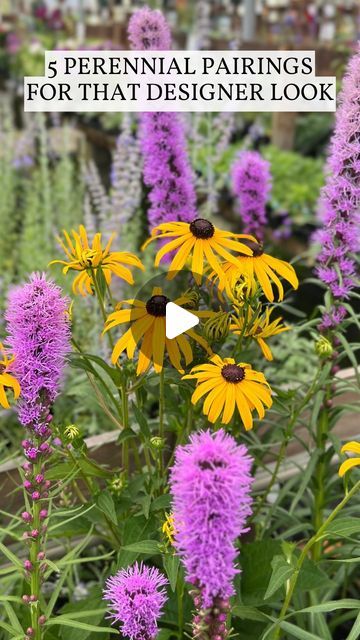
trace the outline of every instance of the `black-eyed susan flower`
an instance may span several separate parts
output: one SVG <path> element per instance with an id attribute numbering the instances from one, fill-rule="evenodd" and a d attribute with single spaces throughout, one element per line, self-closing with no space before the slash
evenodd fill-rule
<path id="1" fill-rule="evenodd" d="M 2 343 L 0 343 L 0 404 L 3 408 L 8 409 L 10 408 L 10 404 L 6 392 L 8 390 L 12 391 L 13 396 L 15 401 L 19 397 L 20 393 L 20 385 L 16 378 L 9 373 L 9 367 L 15 358 L 9 358 L 6 352 Z"/>
<path id="2" fill-rule="evenodd" d="M 339 476 L 342 477 L 351 469 L 356 466 L 360 466 L 360 443 L 354 441 L 345 444 L 341 449 L 341 453 L 352 453 L 356 455 L 356 457 L 352 457 L 347 459 L 346 461 L 342 463 L 339 469 Z"/>
<path id="3" fill-rule="evenodd" d="M 134 284 L 134 279 L 129 267 L 136 267 L 144 270 L 144 267 L 137 256 L 129 252 L 112 252 L 111 247 L 115 234 L 112 235 L 104 248 L 102 248 L 101 237 L 101 233 L 96 233 L 90 245 L 86 230 L 81 224 L 78 231 L 72 230 L 72 238 L 65 230 L 63 231 L 65 242 L 59 237 L 58 241 L 68 260 L 54 260 L 50 264 L 60 263 L 64 265 L 63 272 L 65 275 L 70 270 L 78 271 L 79 273 L 74 280 L 72 287 L 73 292 L 83 295 L 92 294 L 94 283 L 93 276 L 96 276 L 97 269 L 101 268 L 107 283 L 109 285 L 113 274 L 130 284 Z"/>
<path id="4" fill-rule="evenodd" d="M 232 264 L 237 265 L 236 259 L 230 252 L 251 256 L 253 251 L 248 244 L 255 238 L 218 229 L 207 219 L 197 218 L 190 223 L 184 222 L 169 222 L 160 224 L 152 230 L 151 237 L 144 243 L 143 248 L 147 247 L 150 242 L 157 239 L 167 241 L 157 253 L 155 260 L 155 266 L 159 266 L 161 259 L 170 252 L 174 252 L 175 254 L 170 264 L 168 278 L 173 279 L 177 272 L 184 268 L 185 264 L 189 261 L 190 267 L 197 284 L 201 283 L 205 265 L 209 265 L 216 273 L 225 287 L 225 275 L 220 263 L 225 260 Z M 238 240 L 245 238 L 250 241 L 246 244 Z"/>
<path id="5" fill-rule="evenodd" d="M 288 262 L 273 257 L 268 254 L 264 253 L 262 244 L 244 238 L 243 243 L 253 251 L 251 257 L 247 253 L 243 253 L 237 258 L 237 262 L 231 261 L 227 261 L 220 266 L 226 275 L 226 281 L 225 285 L 219 278 L 219 290 L 226 288 L 230 296 L 234 289 L 238 280 L 243 276 L 247 276 L 253 283 L 253 290 L 256 291 L 256 282 L 258 282 L 268 300 L 274 302 L 274 295 L 272 283 L 277 287 L 278 293 L 278 299 L 282 300 L 284 296 L 284 289 L 279 277 L 280 276 L 290 283 L 294 290 L 298 288 L 298 279 L 294 268 Z"/>
<path id="6" fill-rule="evenodd" d="M 166 538 L 168 543 L 168 544 L 172 545 L 174 544 L 176 531 L 174 515 L 170 513 L 171 514 L 165 513 L 166 518 L 162 526 L 162 532 Z"/>
<path id="7" fill-rule="evenodd" d="M 282 318 L 279 317 L 271 321 L 271 315 L 274 309 L 267 307 L 264 314 L 258 315 L 250 306 L 245 310 L 240 310 L 236 316 L 233 316 L 233 321 L 230 326 L 230 330 L 237 335 L 241 335 L 245 338 L 251 337 L 256 341 L 266 359 L 270 361 L 274 359 L 270 348 L 266 342 L 267 339 L 290 329 L 291 328 L 282 324 Z"/>
<path id="8" fill-rule="evenodd" d="M 222 358 L 218 355 L 214 355 L 208 362 L 194 367 L 188 375 L 184 376 L 184 380 L 193 378 L 197 380 L 197 386 L 192 396 L 192 403 L 196 404 L 206 394 L 203 407 L 203 412 L 211 423 L 216 422 L 219 418 L 223 424 L 228 424 L 232 418 L 236 407 L 246 430 L 253 429 L 253 418 L 252 413 L 255 408 L 260 419 L 265 415 L 264 406 L 270 408 L 272 404 L 271 391 L 264 374 L 253 370 L 249 364 L 243 363 L 236 364 L 233 358 Z"/>
<path id="9" fill-rule="evenodd" d="M 112 355 L 113 365 L 117 362 L 121 355 L 125 350 L 129 359 L 133 359 L 138 345 L 139 349 L 137 369 L 137 375 L 144 374 L 152 363 L 157 374 L 162 371 L 164 359 L 167 354 L 172 365 L 183 374 L 182 359 L 188 366 L 194 358 L 191 346 L 187 338 L 182 334 L 173 339 L 167 339 L 166 334 L 166 306 L 169 300 L 162 292 L 161 287 L 155 287 L 149 300 L 145 302 L 137 299 L 127 300 L 122 303 L 129 305 L 130 309 L 119 309 L 109 315 L 105 327 L 105 332 L 121 324 L 130 323 L 131 327 L 122 335 L 115 345 Z M 191 337 L 209 353 L 211 352 L 207 342 L 192 329 L 185 332 L 187 336 Z M 190 301 L 184 296 L 173 301 L 180 306 L 184 306 Z M 198 315 L 203 313 L 198 311 Z"/>

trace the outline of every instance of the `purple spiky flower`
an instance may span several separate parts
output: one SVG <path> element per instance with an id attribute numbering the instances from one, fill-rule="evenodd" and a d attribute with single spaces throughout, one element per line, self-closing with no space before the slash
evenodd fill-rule
<path id="1" fill-rule="evenodd" d="M 158 10 L 153 10 L 148 7 L 145 7 L 134 12 L 128 24 L 128 36 L 132 50 L 169 50 L 171 47 L 171 35 L 170 28 L 163 14 Z"/>
<path id="2" fill-rule="evenodd" d="M 334 133 L 331 142 L 328 160 L 328 178 L 320 196 L 319 216 L 323 227 L 315 234 L 315 239 L 322 247 L 317 257 L 318 265 L 316 271 L 318 276 L 327 286 L 331 292 L 335 306 L 348 298 L 356 283 L 356 263 L 353 255 L 360 249 L 360 140 L 359 136 L 360 126 L 360 111 L 359 107 L 360 91 L 360 49 L 350 60 L 340 93 Z M 326 328 L 334 328 L 337 324 L 337 320 L 343 318 L 343 314 L 337 314 L 335 308 L 329 311 L 332 318 L 331 327 L 322 326 Z M 329 316 L 325 324 L 329 325 Z"/>
<path id="3" fill-rule="evenodd" d="M 233 437 L 221 429 L 215 433 L 208 431 L 192 434 L 189 445 L 176 447 L 175 463 L 171 471 L 171 490 L 176 533 L 175 538 L 175 546 L 185 566 L 187 580 L 195 586 L 195 604 L 199 610 L 210 608 L 227 610 L 228 599 L 234 593 L 233 579 L 239 571 L 235 563 L 238 552 L 235 546 L 236 539 L 246 531 L 246 520 L 251 513 L 251 502 L 250 491 L 253 479 L 250 473 L 252 461 L 245 446 L 237 444 Z M 214 619 L 213 625 L 222 625 L 224 621 Z"/>
<path id="4" fill-rule="evenodd" d="M 233 193 L 237 196 L 239 208 L 239 213 L 243 223 L 243 229 L 245 233 L 253 234 L 259 240 L 263 240 L 265 227 L 267 223 L 266 212 L 266 205 L 271 189 L 271 177 L 269 163 L 256 151 L 243 151 L 238 154 L 232 168 L 232 185 Z"/>
<path id="5" fill-rule="evenodd" d="M 10 291 L 6 316 L 8 337 L 7 341 L 15 358 L 12 369 L 21 386 L 22 392 L 18 407 L 19 419 L 23 425 L 37 432 L 41 429 L 59 390 L 65 363 L 65 359 L 70 350 L 70 330 L 67 312 L 68 302 L 63 296 L 60 288 L 42 274 L 33 273 L 28 283 L 16 287 Z"/>
<path id="6" fill-rule="evenodd" d="M 158 621 L 161 616 L 163 606 L 167 599 L 165 587 L 168 583 L 164 575 L 155 567 L 149 568 L 142 564 L 135 563 L 131 568 L 121 570 L 114 576 L 109 577 L 106 582 L 102 598 L 110 603 L 111 616 L 115 622 L 121 622 L 120 630 L 123 635 L 133 640 L 154 640 L 158 632 Z"/>
<path id="7" fill-rule="evenodd" d="M 151 204 L 148 215 L 150 229 L 163 222 L 179 220 L 190 223 L 196 216 L 195 178 L 188 158 L 186 140 L 183 121 L 177 113 L 142 113 L 140 117 L 140 143 L 144 166 L 143 170 L 144 182 L 149 188 L 149 199 Z M 171 46 L 171 37 L 170 28 L 161 12 L 145 8 L 135 12 L 130 20 L 128 28 L 128 34 L 132 50 L 169 50 Z"/>

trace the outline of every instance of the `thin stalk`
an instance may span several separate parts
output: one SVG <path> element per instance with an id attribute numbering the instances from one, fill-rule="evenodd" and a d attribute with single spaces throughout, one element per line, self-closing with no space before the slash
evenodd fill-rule
<path id="1" fill-rule="evenodd" d="M 41 562 L 38 558 L 40 550 L 40 546 L 41 530 L 42 526 L 40 517 L 41 505 L 41 501 L 34 501 L 32 507 L 32 513 L 33 519 L 32 523 L 33 529 L 38 531 L 38 536 L 34 539 L 32 539 L 30 547 L 30 560 L 32 564 L 31 577 L 31 595 L 36 597 L 36 601 L 31 604 L 31 626 L 33 630 L 33 640 L 41 640 L 42 636 L 42 629 L 39 623 L 40 611 L 41 570 L 40 569 Z M 39 461 L 34 464 L 34 477 L 41 472 L 42 463 Z"/>
<path id="2" fill-rule="evenodd" d="M 329 420 L 329 411 L 325 406 L 320 414 L 317 426 L 316 441 L 317 447 L 320 452 L 319 460 L 316 467 L 315 474 L 314 503 L 313 523 L 315 531 L 319 530 L 322 524 L 324 516 L 324 509 L 326 501 L 325 494 L 325 487 L 327 467 L 326 460 L 326 445 L 328 436 Z M 318 540 L 312 549 L 312 557 L 314 561 L 320 561 L 322 553 L 322 542 Z M 328 396 L 329 390 L 326 395 Z"/>
<path id="3" fill-rule="evenodd" d="M 279 615 L 278 624 L 284 621 L 286 617 L 288 609 L 291 603 L 294 592 L 302 566 L 312 548 L 322 537 L 330 523 L 335 519 L 340 512 L 354 495 L 360 490 L 360 480 L 354 486 L 344 497 L 322 524 L 318 531 L 311 537 L 304 547 L 297 561 L 294 573 L 289 582 L 289 586 L 284 603 Z M 275 631 L 273 636 L 273 640 L 280 640 L 282 633 L 282 629 L 278 626 Z"/>
<path id="4" fill-rule="evenodd" d="M 164 373 L 164 369 L 162 369 L 159 375 L 159 437 L 164 440 L 164 426 L 165 404 L 165 396 Z M 163 446 L 159 453 L 159 467 L 160 477 L 163 478 L 164 467 Z"/>

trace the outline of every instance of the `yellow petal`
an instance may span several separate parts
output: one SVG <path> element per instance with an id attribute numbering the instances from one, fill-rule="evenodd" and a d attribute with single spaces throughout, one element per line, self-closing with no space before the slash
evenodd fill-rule
<path id="1" fill-rule="evenodd" d="M 351 458 L 342 463 L 339 469 L 339 476 L 342 477 L 346 474 L 345 473 L 351 469 L 356 466 L 360 466 L 360 458 Z"/>

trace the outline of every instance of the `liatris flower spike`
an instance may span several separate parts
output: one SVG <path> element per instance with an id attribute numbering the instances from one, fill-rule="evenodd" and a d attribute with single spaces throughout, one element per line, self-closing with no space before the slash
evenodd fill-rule
<path id="1" fill-rule="evenodd" d="M 227 638 L 225 627 L 226 615 L 229 609 L 229 598 L 234 594 L 233 579 L 239 571 L 235 563 L 238 552 L 235 545 L 236 539 L 246 531 L 246 519 L 252 514 L 250 492 L 253 479 L 250 473 L 252 461 L 245 446 L 237 444 L 233 437 L 220 430 L 213 434 L 209 431 L 192 434 L 189 445 L 177 447 L 170 480 L 175 529 L 175 547 L 185 566 L 187 580 L 195 587 L 192 592 L 197 613 L 194 619 L 194 638 Z M 203 636 L 199 630 L 203 628 Z"/>
<path id="2" fill-rule="evenodd" d="M 40 592 L 44 571 L 46 523 L 49 511 L 45 507 L 49 495 L 50 481 L 46 479 L 46 461 L 51 452 L 51 437 L 52 405 L 59 391 L 66 356 L 70 350 L 70 338 L 69 317 L 67 312 L 68 302 L 62 295 L 61 289 L 52 282 L 47 280 L 45 275 L 33 274 L 29 282 L 22 286 L 17 287 L 10 292 L 8 307 L 6 314 L 8 337 L 8 342 L 14 354 L 13 371 L 21 387 L 21 396 L 17 408 L 20 421 L 29 431 L 29 439 L 24 439 L 22 443 L 26 460 L 23 467 L 25 477 L 24 488 L 28 495 L 31 510 L 23 512 L 22 519 L 28 529 L 24 534 L 24 538 L 29 544 L 29 558 L 24 561 L 25 578 L 29 582 L 31 597 L 26 602 L 31 605 L 31 632 L 26 635 L 41 638 L 41 628 L 44 618 L 41 612 Z"/>
<path id="3" fill-rule="evenodd" d="M 163 14 L 159 11 L 145 7 L 135 11 L 129 22 L 128 29 L 128 36 L 132 50 L 169 50 L 171 47 L 171 34 L 169 26 Z"/>
<path id="4" fill-rule="evenodd" d="M 232 185 L 233 193 L 237 196 L 239 207 L 239 213 L 243 222 L 243 229 L 245 233 L 252 234 L 261 242 L 264 237 L 264 230 L 267 224 L 266 213 L 266 205 L 271 188 L 271 177 L 269 168 L 269 164 L 257 151 L 243 151 L 238 154 L 232 168 Z"/>
<path id="5" fill-rule="evenodd" d="M 165 587 L 167 583 L 165 576 L 159 572 L 157 568 L 149 568 L 144 565 L 137 563 L 130 568 L 121 570 L 115 575 L 107 579 L 103 595 L 104 600 L 109 602 L 111 613 L 114 622 L 121 622 L 120 630 L 123 635 L 131 640 L 153 640 L 157 637 L 158 629 L 157 623 L 162 613 L 162 609 L 167 599 Z"/>
<path id="6" fill-rule="evenodd" d="M 183 123 L 179 115 L 175 113 L 154 112 L 140 114 L 140 135 L 141 151 L 144 163 L 143 175 L 145 184 L 149 187 L 149 198 L 151 205 L 147 215 L 150 228 L 167 221 L 181 219 L 190 223 L 196 216 L 195 176 L 192 171 L 188 157 L 184 127 Z M 135 11 L 129 23 L 128 32 L 131 48 L 135 50 L 168 50 L 171 46 L 171 34 L 169 26 L 161 13 L 147 8 Z"/>
<path id="7" fill-rule="evenodd" d="M 197 403 L 202 397 L 206 395 L 203 407 L 203 412 L 211 423 L 216 422 L 219 418 L 223 424 L 228 424 L 234 415 L 236 407 L 246 430 L 253 429 L 253 418 L 252 413 L 255 408 L 260 419 L 265 415 L 264 405 L 269 409 L 272 404 L 271 390 L 263 373 L 253 370 L 250 364 L 242 363 L 237 363 L 231 358 L 222 358 L 218 355 L 214 355 L 208 362 L 194 367 L 189 374 L 182 379 L 197 379 L 197 387 L 191 398 L 193 404 Z"/>
<path id="8" fill-rule="evenodd" d="M 353 457 L 348 459 L 341 464 L 339 471 L 339 476 L 342 477 L 351 469 L 357 466 L 360 466 L 360 443 L 353 441 L 344 445 L 341 450 L 341 453 L 351 453 L 356 454 L 357 457 Z"/>
<path id="9" fill-rule="evenodd" d="M 65 274 L 70 270 L 74 270 L 81 273 L 75 277 L 72 287 L 74 294 L 78 293 L 84 296 L 93 293 L 94 282 L 93 277 L 96 277 L 97 271 L 100 267 L 107 283 L 109 285 L 113 274 L 131 284 L 134 284 L 134 278 L 128 266 L 133 266 L 144 270 L 144 267 L 137 256 L 129 252 L 114 252 L 110 251 L 111 245 L 115 235 L 114 233 L 103 250 L 101 243 L 101 233 L 96 233 L 90 246 L 87 233 L 84 227 L 80 225 L 79 232 L 72 230 L 72 239 L 64 229 L 65 244 L 59 237 L 58 240 L 68 260 L 54 260 L 49 264 L 54 264 L 59 263 L 65 265 L 62 272 Z"/>
<path id="10" fill-rule="evenodd" d="M 324 227 L 314 235 L 322 248 L 318 256 L 317 276 L 329 287 L 336 302 L 334 306 L 326 316 L 322 329 L 326 330 L 334 328 L 344 319 L 337 317 L 336 306 L 347 298 L 356 284 L 356 265 L 353 254 L 359 251 L 360 241 L 359 227 L 360 219 L 360 195 L 359 172 L 360 141 L 358 133 L 359 127 L 360 49 L 349 63 L 339 98 L 339 106 L 337 111 L 335 131 L 332 140 L 328 162 L 329 176 L 320 198 L 320 219 Z"/>
<path id="11" fill-rule="evenodd" d="M 9 401 L 5 391 L 11 390 L 13 395 L 14 400 L 17 400 L 20 394 L 20 386 L 16 378 L 9 373 L 9 368 L 13 362 L 14 358 L 9 358 L 4 347 L 0 341 L 0 405 L 5 409 L 9 409 L 10 407 Z"/>

